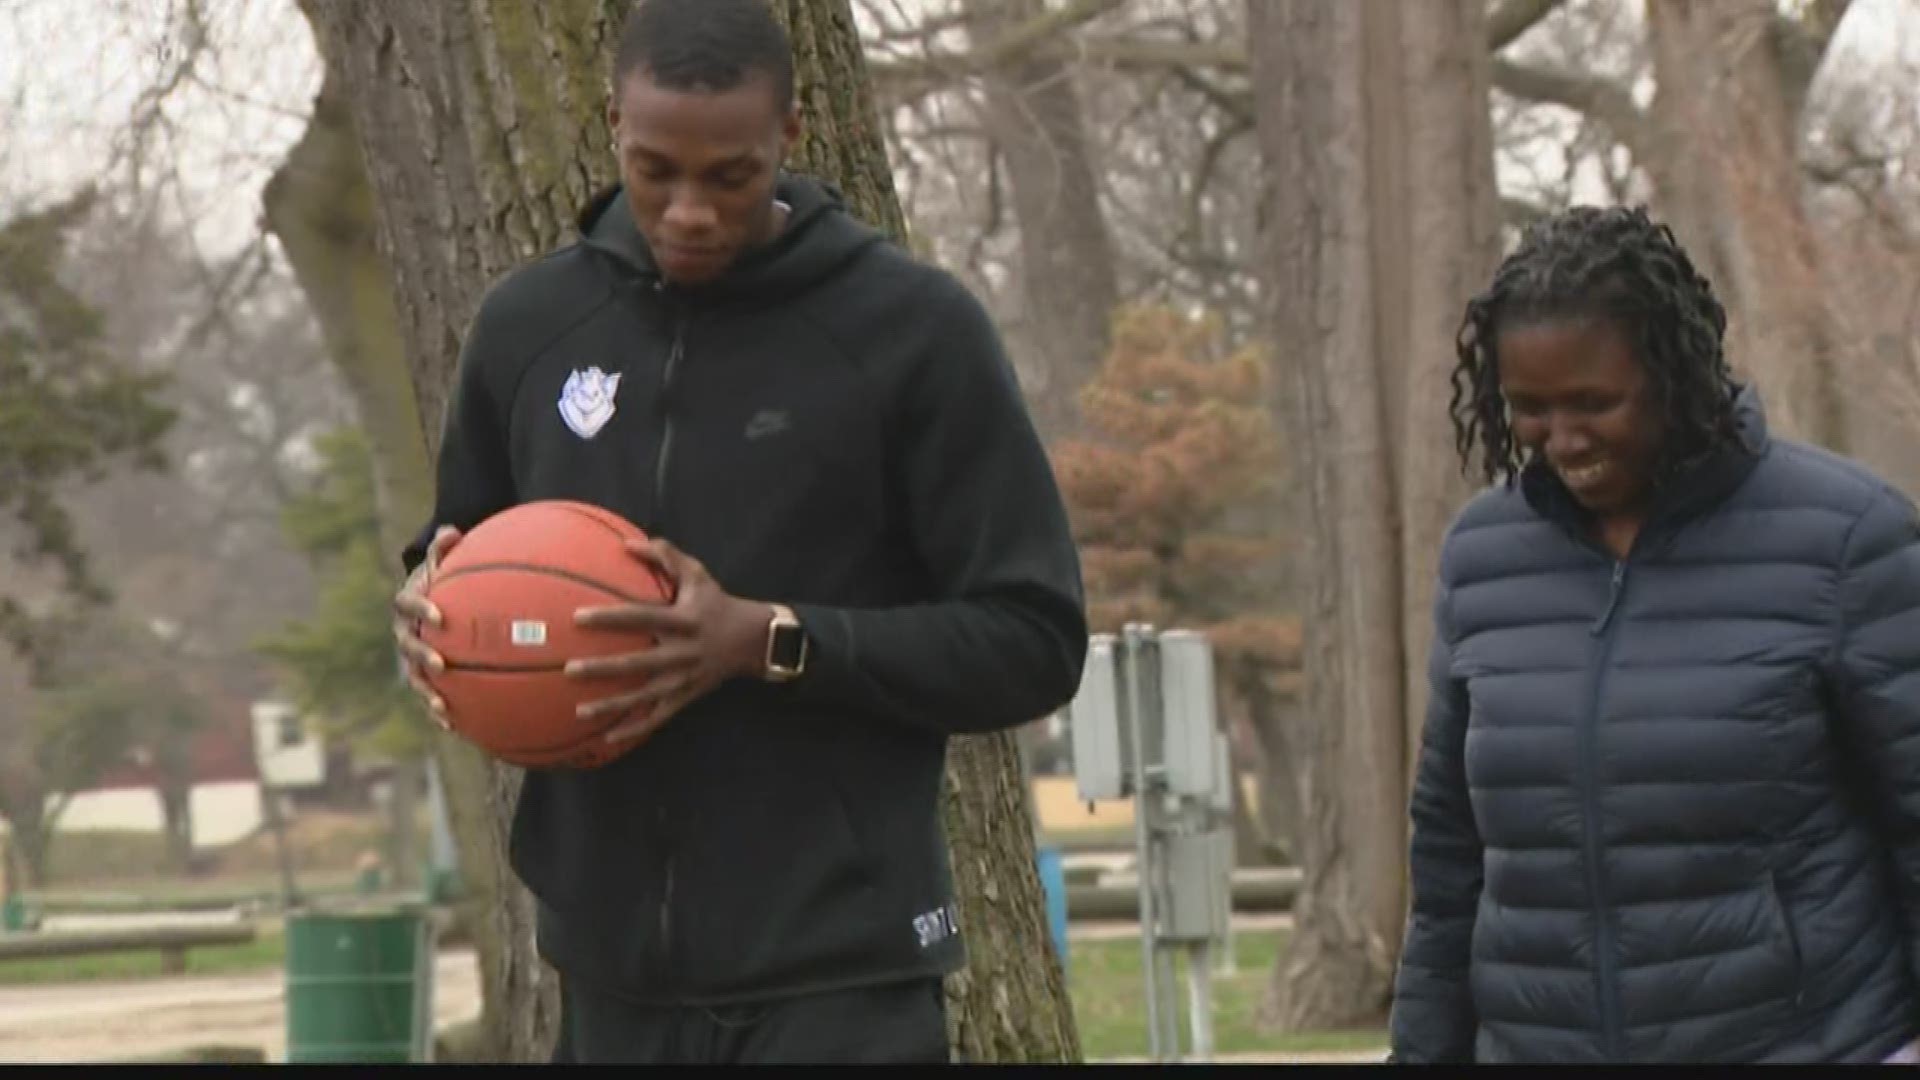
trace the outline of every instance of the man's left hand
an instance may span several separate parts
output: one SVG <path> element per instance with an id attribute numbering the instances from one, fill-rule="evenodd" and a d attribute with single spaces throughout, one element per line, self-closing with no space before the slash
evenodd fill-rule
<path id="1" fill-rule="evenodd" d="M 758 673 L 763 668 L 770 607 L 729 595 L 698 560 L 663 540 L 628 543 L 628 550 L 663 574 L 675 589 L 671 604 L 643 603 L 579 609 L 575 623 L 584 628 L 645 633 L 655 638 L 654 646 L 631 654 L 569 661 L 567 675 L 585 679 L 646 675 L 646 685 L 639 690 L 582 704 L 578 713 L 583 720 L 599 720 L 630 713 L 604 736 L 610 743 L 649 737 L 679 711 L 729 679 Z"/>

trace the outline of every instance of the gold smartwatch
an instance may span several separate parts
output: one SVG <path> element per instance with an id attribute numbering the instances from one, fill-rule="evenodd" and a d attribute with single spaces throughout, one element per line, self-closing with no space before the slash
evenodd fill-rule
<path id="1" fill-rule="evenodd" d="M 771 604 L 772 613 L 769 621 L 765 661 L 765 678 L 769 681 L 779 683 L 787 682 L 799 677 L 804 672 L 809 650 L 808 637 L 803 626 L 791 608 L 781 604 Z"/>

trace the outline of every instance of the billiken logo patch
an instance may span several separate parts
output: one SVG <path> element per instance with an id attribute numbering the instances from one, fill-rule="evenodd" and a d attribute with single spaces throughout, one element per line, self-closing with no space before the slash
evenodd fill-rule
<path id="1" fill-rule="evenodd" d="M 595 365 L 583 370 L 573 370 L 563 387 L 558 404 L 560 415 L 569 428 L 582 439 L 591 439 L 607 424 L 616 411 L 615 397 L 622 377 L 619 373 L 608 375 Z"/>

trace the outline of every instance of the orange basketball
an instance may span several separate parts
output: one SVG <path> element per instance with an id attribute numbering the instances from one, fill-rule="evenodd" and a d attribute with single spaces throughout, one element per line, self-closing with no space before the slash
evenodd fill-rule
<path id="1" fill-rule="evenodd" d="M 499 760 L 526 767 L 596 768 L 616 759 L 635 743 L 606 744 L 603 733 L 625 717 L 588 721 L 576 717 L 577 705 L 638 690 L 645 677 L 580 679 L 567 677 L 563 669 L 569 659 L 640 652 L 652 643 L 650 635 L 576 627 L 574 620 L 578 608 L 671 600 L 671 585 L 623 546 L 627 540 L 647 538 L 640 529 L 608 510 L 582 503 L 549 499 L 520 505 L 491 516 L 462 537 L 441 562 L 425 593 L 442 614 L 444 627 L 422 626 L 421 638 L 445 660 L 445 671 L 426 677 L 443 699 L 452 729 Z"/>

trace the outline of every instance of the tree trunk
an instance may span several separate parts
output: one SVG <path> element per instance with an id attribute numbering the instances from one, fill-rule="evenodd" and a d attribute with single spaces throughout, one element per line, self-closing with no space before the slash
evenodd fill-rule
<path id="1" fill-rule="evenodd" d="M 1653 108 L 1658 134 L 1651 169 L 1663 215 L 1713 284 L 1729 314 L 1728 358 L 1738 372 L 1755 378 L 1768 403 L 1770 423 L 1780 432 L 1845 451 L 1845 420 L 1836 367 L 1837 332 L 1825 300 L 1814 233 L 1803 204 L 1794 84 L 1774 43 L 1776 16 L 1773 0 L 1653 0 L 1648 5 L 1647 31 L 1659 90 Z"/>
<path id="2" fill-rule="evenodd" d="M 1272 665 L 1258 659 L 1247 658 L 1222 664 L 1219 675 L 1224 689 L 1245 703 L 1248 733 L 1255 744 L 1246 756 L 1254 762 L 1259 806 L 1250 827 L 1261 840 L 1261 854 L 1257 863 L 1242 861 L 1239 865 L 1298 864 L 1299 839 L 1295 814 L 1301 795 L 1297 766 L 1284 756 L 1290 751 L 1285 734 L 1302 723 L 1298 672 L 1274 670 Z"/>
<path id="3" fill-rule="evenodd" d="M 18 886 L 21 891 L 43 889 L 49 884 L 49 861 L 54 840 L 53 821 L 47 818 L 31 818 L 24 815 L 9 819 L 11 846 L 19 878 Z"/>
<path id="4" fill-rule="evenodd" d="M 192 835 L 191 780 L 164 773 L 159 779 L 157 792 L 162 808 L 166 868 L 172 873 L 186 876 L 194 871 Z"/>
<path id="5" fill-rule="evenodd" d="M 148 747 L 155 779 L 155 789 L 162 811 L 165 867 L 174 874 L 189 875 L 196 871 L 193 848 L 192 790 L 194 778 L 192 752 L 196 725 L 180 721 L 178 715 L 155 715 Z"/>
<path id="6" fill-rule="evenodd" d="M 1271 182 L 1268 236 L 1273 338 L 1282 368 L 1277 405 L 1303 486 L 1308 592 L 1305 620 L 1306 705 L 1279 734 L 1280 757 L 1295 769 L 1294 840 L 1304 876 L 1289 947 L 1279 959 L 1262 1018 L 1290 1030 L 1378 1022 L 1388 1004 L 1404 916 L 1407 782 L 1426 697 L 1422 682 L 1437 539 L 1468 489 L 1450 455 L 1452 441 L 1444 406 L 1454 333 L 1466 299 L 1484 284 L 1498 257 L 1498 225 L 1488 113 L 1483 14 L 1478 0 L 1323 2 L 1316 0 L 1250 0 L 1248 7 L 1258 132 Z"/>
<path id="7" fill-rule="evenodd" d="M 8 831 L 0 834 L 0 902 L 15 900 L 25 888 L 24 875 L 18 848 L 17 836 L 10 824 Z"/>
<path id="8" fill-rule="evenodd" d="M 1077 393 L 1098 371 L 1106 352 L 1112 315 L 1118 301 L 1115 259 L 1100 201 L 1079 99 L 1069 66 L 1059 56 L 1028 50 L 1015 59 L 983 71 L 986 128 L 1004 159 L 1020 241 L 1020 288 L 1016 290 L 1027 331 L 1022 376 L 1042 434 L 1050 440 L 1074 434 L 1079 427 Z M 966 0 L 963 7 L 975 49 L 981 49 L 1046 13 L 1043 0 Z"/>
<path id="9" fill-rule="evenodd" d="M 352 73 L 316 21 L 315 34 L 327 71 L 306 132 L 262 192 L 266 224 L 283 248 L 320 327 L 330 357 L 348 387 L 373 450 L 382 550 L 397 553 L 430 510 L 430 460 L 424 432 L 437 439 L 437 396 L 432 411 L 422 411 L 395 307 L 394 278 L 378 248 L 374 195 L 343 86 Z M 475 942 L 486 987 L 477 1053 L 485 1060 L 510 1060 L 515 1039 L 529 1036 L 501 1016 L 508 987 L 537 984 L 530 959 L 513 960 L 515 933 L 508 912 L 517 901 L 503 864 L 504 836 L 496 834 L 497 805 L 512 806 L 485 757 L 468 743 L 435 734 L 430 747 L 441 774 L 464 890 L 458 905 Z M 290 866 L 283 866 L 284 889 L 295 891 Z M 317 6 L 302 5 L 311 22 Z M 327 3 L 318 10 L 331 15 L 335 6 Z"/>
<path id="10" fill-rule="evenodd" d="M 267 827 L 273 836 L 276 864 L 280 879 L 282 909 L 291 909 L 303 903 L 304 899 L 300 891 L 285 820 L 283 795 L 275 788 L 262 784 L 260 792 L 262 813 Z"/>
<path id="11" fill-rule="evenodd" d="M 619 0 L 577 0 L 546 4 L 389 4 L 366 0 L 301 0 L 326 56 L 336 59 L 373 193 L 380 250 L 392 269 L 397 318 L 430 451 L 437 454 L 439 420 L 457 361 L 459 343 L 487 285 L 509 269 L 570 239 L 573 214 L 593 192 L 617 180 L 603 119 L 609 57 L 627 7 Z M 949 759 L 947 822 L 972 966 L 949 986 L 956 1051 L 969 1060 L 1070 1060 L 1079 1053 L 1059 965 L 1050 962 L 1043 900 L 1034 865 L 1029 811 L 1011 735 L 956 741 Z M 793 165 L 836 183 L 863 218 L 899 236 L 905 231 L 866 83 L 848 0 L 785 0 L 775 4 L 791 30 L 807 128 Z M 533 951 L 531 905 L 505 860 L 506 836 L 518 785 L 517 771 L 492 767 L 484 779 L 486 852 L 476 859 L 463 848 L 463 867 L 494 900 L 476 921 L 476 937 L 498 943 L 490 955 L 483 947 L 484 1029 L 497 1041 L 482 1051 L 491 1060 L 532 1061 L 547 1055 L 558 1014 L 554 979 Z"/>
<path id="12" fill-rule="evenodd" d="M 418 821 L 423 783 L 422 761 L 410 757 L 394 761 L 390 792 L 389 810 L 390 824 L 388 851 L 394 885 L 403 890 L 417 887 L 422 881 L 418 829 Z"/>
<path id="13" fill-rule="evenodd" d="M 262 191 L 265 226 L 276 237 L 316 318 L 329 357 L 350 392 L 358 420 L 372 447 L 382 550 L 397 553 L 431 509 L 429 464 L 413 388 L 407 373 L 390 278 L 377 250 L 373 200 L 336 63 L 329 63 L 306 130 Z"/>

